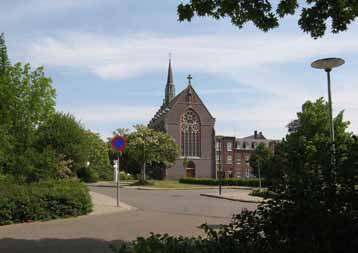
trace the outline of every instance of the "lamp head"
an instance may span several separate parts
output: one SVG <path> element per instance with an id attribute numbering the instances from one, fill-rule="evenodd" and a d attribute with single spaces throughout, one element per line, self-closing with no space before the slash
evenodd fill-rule
<path id="1" fill-rule="evenodd" d="M 343 59 L 339 58 L 323 58 L 325 59 L 320 59 L 315 61 L 311 63 L 311 67 L 314 68 L 319 69 L 323 69 L 327 71 L 329 71 L 334 68 L 338 67 L 344 64 L 345 62 Z"/>

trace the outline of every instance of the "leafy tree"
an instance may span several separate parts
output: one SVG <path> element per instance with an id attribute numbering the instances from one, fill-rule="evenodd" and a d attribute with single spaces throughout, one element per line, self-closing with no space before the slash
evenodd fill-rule
<path id="1" fill-rule="evenodd" d="M 19 62 L 13 66 L 8 66 L 5 71 L 0 77 L 0 137 L 5 146 L 1 148 L 6 154 L 2 159 L 1 168 L 4 172 L 14 174 L 18 176 L 28 174 L 34 167 L 32 161 L 36 161 L 36 150 L 33 146 L 36 139 L 37 129 L 54 111 L 55 100 L 55 91 L 51 86 L 51 79 L 46 78 L 42 68 L 38 68 L 32 71 L 29 64 L 23 66 Z M 36 174 L 41 175 L 41 173 Z"/>
<path id="2" fill-rule="evenodd" d="M 174 141 L 168 134 L 161 132 L 156 131 L 140 125 L 135 127 L 135 131 L 127 135 L 127 150 L 128 158 L 139 163 L 141 166 L 141 177 L 140 181 L 143 183 L 145 180 L 145 175 L 146 165 L 150 165 L 156 163 L 161 163 L 166 168 L 170 167 L 174 162 L 177 156 L 178 152 L 178 148 Z"/>
<path id="3" fill-rule="evenodd" d="M 259 176 L 258 171 L 260 167 L 260 171 L 261 177 L 266 177 L 271 174 L 270 167 L 270 160 L 272 157 L 272 151 L 265 144 L 261 143 L 256 147 L 256 148 L 254 152 L 251 156 L 249 161 L 250 165 L 253 169 L 253 173 L 255 176 Z"/>
<path id="4" fill-rule="evenodd" d="M 178 7 L 178 11 L 179 21 L 190 21 L 195 15 L 200 16 L 209 16 L 217 19 L 229 17 L 233 25 L 242 28 L 246 23 L 251 22 L 260 29 L 266 32 L 274 28 L 278 27 L 281 19 L 288 15 L 295 15 L 297 8 L 301 11 L 298 25 L 303 31 L 308 33 L 314 38 L 322 37 L 325 33 L 327 28 L 327 23 L 330 23 L 332 33 L 339 33 L 348 29 L 348 25 L 355 21 L 358 15 L 358 2 L 346 0 L 308 0 L 304 1 L 292 0 L 281 0 L 277 1 L 263 0 L 190 0 L 190 3 L 181 3 Z M 278 3 L 275 8 L 276 1 Z"/>
<path id="5" fill-rule="evenodd" d="M 4 33 L 1 33 L 0 36 L 0 75 L 4 74 L 5 70 L 9 65 L 10 67 L 10 63 L 7 52 L 7 48 L 5 42 Z"/>
<path id="6" fill-rule="evenodd" d="M 288 135 L 277 148 L 273 160 L 273 174 L 277 177 L 274 178 L 276 190 L 281 192 L 287 189 L 292 189 L 291 193 L 300 194 L 310 185 L 313 187 L 322 187 L 322 184 L 330 183 L 334 185 L 334 177 L 336 172 L 331 165 L 331 147 L 329 121 L 329 109 L 328 104 L 321 98 L 314 102 L 308 101 L 302 106 L 302 112 L 297 113 L 299 123 L 293 132 Z M 350 123 L 343 120 L 343 110 L 334 118 L 336 154 L 336 159 L 337 169 L 342 168 L 342 164 L 346 159 L 348 150 L 348 146 L 352 139 L 352 134 L 346 131 Z"/>
<path id="7" fill-rule="evenodd" d="M 128 154 L 128 149 L 125 149 L 119 152 L 115 151 L 112 147 L 112 138 L 108 138 L 107 140 L 108 152 L 109 159 L 112 166 L 114 165 L 114 161 L 118 159 L 119 155 L 120 157 L 120 171 L 122 172 L 124 171 L 133 175 L 136 175 L 140 173 L 140 168 L 142 164 L 140 164 L 140 161 L 131 159 Z M 118 135 L 127 138 L 130 132 L 129 129 L 125 128 L 119 128 L 113 132 L 113 136 L 117 136 Z"/>
<path id="8" fill-rule="evenodd" d="M 113 171 L 108 155 L 108 147 L 106 143 L 101 139 L 99 135 L 90 131 L 86 131 L 86 140 L 87 138 L 86 144 L 89 148 L 88 155 L 89 168 L 95 171 L 98 175 L 98 179 L 103 180 L 111 180 L 113 177 Z"/>
<path id="9" fill-rule="evenodd" d="M 74 176 L 80 168 L 87 166 L 88 159 L 91 147 L 87 146 L 88 140 L 88 135 L 81 124 L 70 114 L 58 113 L 53 113 L 38 129 L 38 139 L 35 146 L 39 149 L 48 148 L 53 149 L 56 155 L 58 162 L 67 162 Z"/>

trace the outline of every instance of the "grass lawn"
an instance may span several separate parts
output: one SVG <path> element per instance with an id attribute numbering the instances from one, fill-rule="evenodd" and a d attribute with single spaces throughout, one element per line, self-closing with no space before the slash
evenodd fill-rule
<path id="1" fill-rule="evenodd" d="M 179 183 L 179 181 L 177 180 L 148 180 L 148 182 L 152 184 L 148 185 L 145 186 L 160 188 L 195 188 L 210 187 L 217 188 L 217 186 L 196 185 L 192 184 L 187 184 Z"/>

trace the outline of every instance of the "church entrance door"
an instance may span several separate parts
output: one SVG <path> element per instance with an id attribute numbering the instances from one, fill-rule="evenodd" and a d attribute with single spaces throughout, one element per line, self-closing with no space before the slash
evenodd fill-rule
<path id="1" fill-rule="evenodd" d="M 193 161 L 189 161 L 187 165 L 186 172 L 186 177 L 196 178 L 194 177 L 196 177 L 195 172 L 195 163 Z"/>

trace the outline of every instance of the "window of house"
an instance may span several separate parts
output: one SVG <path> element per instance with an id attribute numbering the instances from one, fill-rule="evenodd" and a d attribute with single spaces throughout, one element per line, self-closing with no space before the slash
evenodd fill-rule
<path id="1" fill-rule="evenodd" d="M 246 142 L 243 142 L 243 149 L 246 149 Z"/>
<path id="2" fill-rule="evenodd" d="M 216 162 L 219 163 L 220 161 L 220 154 L 217 153 L 216 156 Z"/>
<path id="3" fill-rule="evenodd" d="M 227 164 L 232 164 L 232 155 L 228 155 L 227 158 Z"/>
<path id="4" fill-rule="evenodd" d="M 239 164 L 241 163 L 241 158 L 239 154 L 236 158 L 236 163 Z"/>
<path id="5" fill-rule="evenodd" d="M 256 149 L 257 144 L 255 143 L 257 142 L 252 142 L 252 146 L 251 144 L 252 148 L 252 149 Z"/>
<path id="6" fill-rule="evenodd" d="M 233 143 L 229 142 L 227 144 L 227 151 L 232 151 L 232 144 Z"/>
<path id="7" fill-rule="evenodd" d="M 216 150 L 219 151 L 220 151 L 221 147 L 221 144 L 218 140 L 216 143 Z"/>
<path id="8" fill-rule="evenodd" d="M 182 156 L 189 157 L 200 157 L 201 148 L 200 143 L 200 121 L 199 117 L 194 111 L 190 109 L 182 115 L 181 120 L 181 152 Z"/>
<path id="9" fill-rule="evenodd" d="M 240 149 L 240 142 L 236 142 L 236 149 Z"/>

